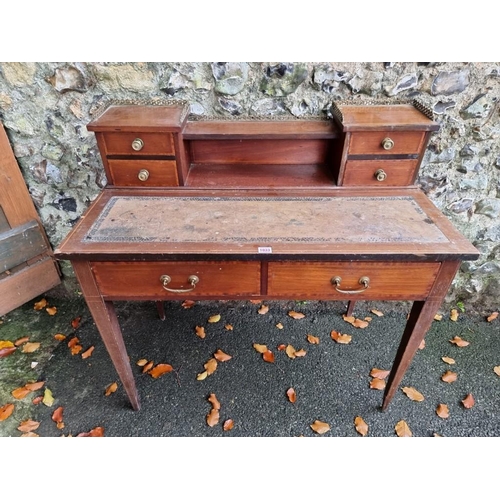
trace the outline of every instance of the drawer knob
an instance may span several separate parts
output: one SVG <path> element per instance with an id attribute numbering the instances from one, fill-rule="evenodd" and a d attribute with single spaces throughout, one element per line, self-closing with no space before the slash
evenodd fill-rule
<path id="1" fill-rule="evenodd" d="M 382 147 L 386 150 L 391 150 L 394 146 L 394 142 L 391 138 L 387 137 L 383 139 L 382 143 Z"/>
<path id="2" fill-rule="evenodd" d="M 364 292 L 368 287 L 369 289 L 370 278 L 366 276 L 361 277 L 358 282 L 363 288 L 352 290 L 340 289 L 339 287 L 343 279 L 339 276 L 336 276 L 331 279 L 331 283 L 335 288 L 336 292 L 347 294 L 356 294 Z"/>
<path id="3" fill-rule="evenodd" d="M 144 182 L 144 181 L 148 180 L 150 174 L 148 170 L 144 169 L 141 169 L 138 174 L 138 178 L 139 180 Z"/>
<path id="4" fill-rule="evenodd" d="M 136 151 L 141 151 L 144 146 L 144 141 L 142 140 L 143 139 L 137 138 L 133 140 L 131 145 L 133 150 Z"/>
<path id="5" fill-rule="evenodd" d="M 387 176 L 386 172 L 382 169 L 378 169 L 375 173 L 375 177 L 377 181 L 382 182 L 386 180 Z"/>
<path id="6" fill-rule="evenodd" d="M 188 282 L 192 287 L 188 289 L 172 289 L 167 287 L 171 280 L 171 276 L 167 275 L 160 276 L 160 280 L 164 289 L 170 292 L 177 293 L 184 293 L 193 291 L 200 280 L 198 276 L 194 275 L 190 275 L 188 278 Z"/>

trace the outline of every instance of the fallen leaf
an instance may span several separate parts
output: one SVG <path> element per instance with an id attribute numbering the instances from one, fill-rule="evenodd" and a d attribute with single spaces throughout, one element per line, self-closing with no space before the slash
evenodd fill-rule
<path id="1" fill-rule="evenodd" d="M 29 383 L 25 384 L 25 388 L 26 388 L 31 391 L 35 391 L 40 389 L 44 386 L 45 382 L 46 381 L 39 381 L 37 382 Z"/>
<path id="2" fill-rule="evenodd" d="M 436 414 L 441 418 L 445 419 L 449 417 L 449 409 L 447 405 L 445 404 L 439 404 L 436 409 Z"/>
<path id="3" fill-rule="evenodd" d="M 23 353 L 30 353 L 34 352 L 39 349 L 40 345 L 41 345 L 40 342 L 28 342 L 24 344 L 22 350 Z"/>
<path id="4" fill-rule="evenodd" d="M 296 401 L 296 393 L 294 389 L 293 388 L 289 388 L 286 393 L 289 401 L 292 403 L 295 403 Z"/>
<path id="5" fill-rule="evenodd" d="M 420 342 L 419 348 L 420 350 L 424 349 L 426 344 L 425 343 L 425 339 L 422 339 L 421 344 Z"/>
<path id="6" fill-rule="evenodd" d="M 54 306 L 50 307 L 47 307 L 46 310 L 47 313 L 52 316 L 56 314 L 57 312 L 57 308 Z"/>
<path id="7" fill-rule="evenodd" d="M 58 333 L 54 335 L 54 339 L 60 341 L 64 340 L 66 339 L 66 335 L 59 333 Z"/>
<path id="8" fill-rule="evenodd" d="M 371 322 L 373 318 L 368 316 L 364 318 L 365 321 L 370 322 Z"/>
<path id="9" fill-rule="evenodd" d="M 302 319 L 306 316 L 302 313 L 298 312 L 292 310 L 288 312 L 288 316 L 292 317 L 294 319 Z"/>
<path id="10" fill-rule="evenodd" d="M 4 358 L 14 353 L 17 349 L 17 347 L 13 346 L 15 347 L 8 347 L 0 349 L 0 358 Z"/>
<path id="11" fill-rule="evenodd" d="M 386 384 L 385 380 L 376 378 L 373 378 L 370 382 L 370 388 L 372 389 L 381 390 L 385 389 L 386 385 Z"/>
<path id="12" fill-rule="evenodd" d="M 113 393 L 118 389 L 118 385 L 117 382 L 113 382 L 106 387 L 105 392 L 105 396 L 109 396 Z"/>
<path id="13" fill-rule="evenodd" d="M 315 336 L 314 336 L 311 334 L 307 334 L 307 341 L 312 344 L 319 344 L 320 340 L 319 337 Z"/>
<path id="14" fill-rule="evenodd" d="M 154 363 L 153 361 L 149 361 L 143 368 L 142 373 L 146 373 L 152 369 L 154 365 Z"/>
<path id="15" fill-rule="evenodd" d="M 457 380 L 457 372 L 447 371 L 441 376 L 441 380 L 448 383 L 451 383 Z"/>
<path id="16" fill-rule="evenodd" d="M 195 301 L 191 300 L 184 300 L 181 305 L 185 309 L 189 309 L 193 307 L 195 303 Z"/>
<path id="17" fill-rule="evenodd" d="M 212 409 L 207 416 L 206 421 L 208 425 L 208 426 L 213 427 L 218 424 L 220 416 L 219 411 L 213 408 Z"/>
<path id="18" fill-rule="evenodd" d="M 395 428 L 396 434 L 400 437 L 412 437 L 412 433 L 408 425 L 405 420 L 401 420 L 396 424 Z"/>
<path id="19" fill-rule="evenodd" d="M 344 321 L 349 322 L 347 323 L 353 324 L 356 318 L 353 316 L 348 316 L 344 314 L 343 317 Z"/>
<path id="20" fill-rule="evenodd" d="M 207 378 L 208 374 L 208 372 L 206 371 L 203 372 L 197 375 L 197 379 L 198 381 L 205 380 Z"/>
<path id="21" fill-rule="evenodd" d="M 470 344 L 469 342 L 462 339 L 458 336 L 456 336 L 451 340 L 449 342 L 454 344 L 458 346 L 459 347 L 465 347 L 469 345 Z"/>
<path id="22" fill-rule="evenodd" d="M 18 347 L 19 346 L 29 341 L 29 336 L 25 336 L 20 338 L 15 341 L 14 345 Z M 0 342 L 0 346 L 2 343 L 3 342 Z"/>
<path id="23" fill-rule="evenodd" d="M 165 364 L 161 363 L 157 364 L 154 368 L 150 370 L 148 374 L 152 377 L 156 379 L 165 374 L 166 373 L 173 371 L 173 367 L 169 364 Z"/>
<path id="24" fill-rule="evenodd" d="M 146 360 L 148 359 L 143 358 L 141 359 L 139 359 L 136 363 L 136 365 L 142 367 L 146 365 L 148 361 Z"/>
<path id="25" fill-rule="evenodd" d="M 220 349 L 219 349 L 215 352 L 214 357 L 217 361 L 224 362 L 229 360 L 232 359 L 232 356 L 224 352 Z"/>
<path id="26" fill-rule="evenodd" d="M 69 348 L 71 348 L 78 344 L 79 344 L 80 341 L 79 338 L 75 336 L 67 344 Z"/>
<path id="27" fill-rule="evenodd" d="M 229 430 L 233 429 L 234 425 L 234 421 L 232 419 L 228 419 L 224 422 L 223 426 L 223 430 L 225 431 L 229 431 Z"/>
<path id="28" fill-rule="evenodd" d="M 317 420 L 312 424 L 310 424 L 311 429 L 315 432 L 319 434 L 323 434 L 329 431 L 331 426 L 327 423 Z"/>
<path id="29" fill-rule="evenodd" d="M 372 309 L 371 312 L 372 313 L 379 317 L 381 317 L 385 315 L 380 311 L 376 309 Z"/>
<path id="30" fill-rule="evenodd" d="M 498 318 L 499 314 L 499 312 L 493 312 L 492 314 L 487 317 L 487 321 L 490 322 L 491 322 Z"/>
<path id="31" fill-rule="evenodd" d="M 53 405 L 54 401 L 54 399 L 52 393 L 50 389 L 46 388 L 44 392 L 44 397 L 43 395 L 42 403 L 47 406 L 50 407 Z"/>
<path id="32" fill-rule="evenodd" d="M 17 429 L 25 433 L 34 431 L 35 430 L 39 427 L 40 423 L 41 422 L 34 421 L 30 419 L 24 421 L 19 425 Z"/>
<path id="33" fill-rule="evenodd" d="M 0 421 L 3 421 L 10 417 L 14 410 L 15 406 L 14 404 L 10 403 L 9 403 L 1 407 L 0 408 Z"/>
<path id="34" fill-rule="evenodd" d="M 220 321 L 221 317 L 220 313 L 219 314 L 213 315 L 208 318 L 208 322 L 211 323 L 216 323 Z"/>
<path id="35" fill-rule="evenodd" d="M 500 366 L 495 366 L 493 370 L 494 370 L 495 373 L 499 376 L 500 376 Z"/>
<path id="36" fill-rule="evenodd" d="M 259 299 L 253 299 L 249 301 L 250 303 L 255 304 L 259 304 L 263 301 Z"/>
<path id="37" fill-rule="evenodd" d="M 434 320 L 439 321 L 443 320 L 442 319 L 442 315 L 441 314 L 437 314 L 434 316 Z"/>
<path id="38" fill-rule="evenodd" d="M 39 396 L 35 397 L 32 401 L 32 403 L 36 405 L 42 402 L 43 398 L 43 396 Z"/>
<path id="39" fill-rule="evenodd" d="M 452 309 L 450 313 L 450 320 L 456 322 L 459 316 L 458 310 L 456 309 Z"/>
<path id="40" fill-rule="evenodd" d="M 221 406 L 219 401 L 214 393 L 211 393 L 208 399 L 208 401 L 212 404 L 212 408 L 216 410 L 220 410 Z"/>
<path id="41" fill-rule="evenodd" d="M 352 341 L 352 336 L 346 334 L 342 334 L 334 330 L 332 330 L 330 334 L 331 338 L 336 342 L 342 344 L 348 344 Z"/>
<path id="42" fill-rule="evenodd" d="M 468 409 L 472 408 L 475 404 L 475 400 L 472 394 L 469 393 L 464 400 L 461 401 L 464 407 Z"/>
<path id="43" fill-rule="evenodd" d="M 272 351 L 268 350 L 262 354 L 263 360 L 270 363 L 274 363 L 275 359 L 274 353 Z"/>
<path id="44" fill-rule="evenodd" d="M 61 406 L 54 410 L 54 411 L 51 417 L 52 420 L 57 423 L 61 423 L 63 420 L 63 407 Z"/>
<path id="45" fill-rule="evenodd" d="M 378 379 L 384 379 L 390 374 L 390 370 L 383 370 L 376 368 L 372 368 L 370 372 L 370 376 L 371 376 Z"/>
<path id="46" fill-rule="evenodd" d="M 0 340 L 0 349 L 15 347 L 14 343 L 11 341 L 2 340 L 1 342 Z"/>
<path id="47" fill-rule="evenodd" d="M 303 357 L 305 356 L 307 352 L 303 349 L 298 349 L 300 350 L 295 351 L 295 356 L 298 357 Z"/>
<path id="48" fill-rule="evenodd" d="M 283 351 L 286 350 L 286 345 L 284 344 L 279 344 L 277 347 L 278 352 L 279 351 Z"/>
<path id="49" fill-rule="evenodd" d="M 83 359 L 86 359 L 91 356 L 93 352 L 95 347 L 93 346 L 91 346 L 81 355 Z"/>
<path id="50" fill-rule="evenodd" d="M 47 300 L 44 298 L 42 298 L 42 299 L 34 304 L 34 310 L 41 310 L 47 306 L 48 304 Z"/>
<path id="51" fill-rule="evenodd" d="M 266 345 L 254 343 L 253 346 L 256 351 L 262 354 L 266 352 L 268 349 Z"/>
<path id="52" fill-rule="evenodd" d="M 288 357 L 292 359 L 294 359 L 296 356 L 296 352 L 295 348 L 291 345 L 290 344 L 286 347 L 285 351 Z"/>
<path id="53" fill-rule="evenodd" d="M 200 326 L 196 326 L 195 328 L 195 332 L 198 337 L 202 339 L 203 339 L 206 337 L 206 333 L 204 327 Z"/>
<path id="54" fill-rule="evenodd" d="M 214 373 L 216 371 L 217 367 L 218 364 L 216 359 L 214 358 L 210 358 L 204 365 L 204 367 L 207 372 L 208 375 L 210 375 Z"/>
<path id="55" fill-rule="evenodd" d="M 97 427 L 88 432 L 79 433 L 76 437 L 103 437 L 104 435 L 104 428 L 102 427 Z"/>
<path id="56" fill-rule="evenodd" d="M 226 324 L 224 328 L 228 331 L 233 331 L 233 326 L 230 324 Z"/>
<path id="57" fill-rule="evenodd" d="M 81 316 L 77 316 L 79 317 L 74 318 L 71 323 L 71 327 L 72 326 L 74 330 L 75 329 L 79 328 L 81 320 Z"/>
<path id="58" fill-rule="evenodd" d="M 411 400 L 419 402 L 424 401 L 424 397 L 419 391 L 412 387 L 403 387 L 402 390 L 407 396 Z"/>
<path id="59" fill-rule="evenodd" d="M 443 356 L 441 359 L 446 363 L 451 365 L 456 363 L 454 359 L 449 357 Z"/>
<path id="60" fill-rule="evenodd" d="M 269 311 L 269 306 L 263 304 L 258 310 L 258 314 L 263 315 L 267 314 Z"/>
<path id="61" fill-rule="evenodd" d="M 282 323 L 280 322 L 276 324 L 276 328 L 280 329 L 281 330 L 284 328 Z"/>
<path id="62" fill-rule="evenodd" d="M 368 432 L 368 426 L 361 416 L 357 416 L 354 421 L 356 431 L 362 436 L 366 436 Z"/>
<path id="63" fill-rule="evenodd" d="M 357 328 L 366 328 L 369 324 L 369 322 L 356 318 L 353 316 L 342 315 L 344 320 L 352 325 Z"/>
<path id="64" fill-rule="evenodd" d="M 70 351 L 72 355 L 76 355 L 80 353 L 82 351 L 83 347 L 81 344 L 78 344 L 71 347 Z"/>
<path id="65" fill-rule="evenodd" d="M 32 391 L 24 386 L 14 389 L 11 393 L 11 394 L 14 398 L 19 400 L 22 399 L 28 395 Z"/>
<path id="66" fill-rule="evenodd" d="M 58 429 L 63 429 L 65 426 L 64 422 L 58 422 L 57 421 L 56 426 Z"/>

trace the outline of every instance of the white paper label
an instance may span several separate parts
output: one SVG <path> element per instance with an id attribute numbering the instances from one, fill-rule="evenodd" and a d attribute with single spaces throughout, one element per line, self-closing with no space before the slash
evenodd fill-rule
<path id="1" fill-rule="evenodd" d="M 258 247 L 258 253 L 261 254 L 268 254 L 272 253 L 272 247 Z"/>

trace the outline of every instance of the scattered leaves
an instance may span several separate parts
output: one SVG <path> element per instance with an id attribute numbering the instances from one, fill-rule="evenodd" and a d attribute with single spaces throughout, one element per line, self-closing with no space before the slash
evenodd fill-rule
<path id="1" fill-rule="evenodd" d="M 208 399 L 208 401 L 212 404 L 212 408 L 216 410 L 220 410 L 221 406 L 219 401 L 214 393 L 211 393 Z"/>
<path id="2" fill-rule="evenodd" d="M 29 336 L 25 336 L 20 338 L 15 341 L 14 345 L 18 347 L 19 346 L 29 341 Z M 1 341 L 0 343 L 1 345 Z"/>
<path id="3" fill-rule="evenodd" d="M 104 435 L 104 428 L 102 427 L 97 427 L 88 432 L 79 433 L 76 437 L 103 437 Z"/>
<path id="4" fill-rule="evenodd" d="M 63 421 L 63 407 L 61 406 L 54 410 L 54 411 L 51 417 L 52 420 L 57 424 L 61 424 Z M 60 428 L 59 425 L 58 428 Z"/>
<path id="5" fill-rule="evenodd" d="M 277 347 L 278 352 L 279 351 L 283 351 L 286 350 L 286 345 L 284 344 L 279 344 Z"/>
<path id="6" fill-rule="evenodd" d="M 36 405 L 42 402 L 43 398 L 43 396 L 39 396 L 35 397 L 32 401 L 32 403 Z"/>
<path id="7" fill-rule="evenodd" d="M 14 389 L 11 393 L 11 395 L 16 399 L 20 400 L 27 396 L 28 394 L 32 392 L 32 391 L 24 386 Z"/>
<path id="8" fill-rule="evenodd" d="M 224 328 L 228 331 L 233 331 L 233 326 L 230 324 L 226 324 Z"/>
<path id="9" fill-rule="evenodd" d="M 39 427 L 40 423 L 41 422 L 34 421 L 30 419 L 24 421 L 19 425 L 17 429 L 25 433 L 31 432 L 35 430 Z"/>
<path id="10" fill-rule="evenodd" d="M 381 311 L 374 309 L 372 309 L 371 312 L 372 313 L 377 316 L 380 317 L 384 316 L 384 315 Z"/>
<path id="11" fill-rule="evenodd" d="M 332 330 L 330 334 L 331 338 L 336 342 L 342 344 L 348 344 L 352 341 L 352 336 L 346 334 L 342 334 L 334 330 Z"/>
<path id="12" fill-rule="evenodd" d="M 373 378 L 370 382 L 370 388 L 373 389 L 380 390 L 384 390 L 386 386 L 386 384 L 385 380 L 376 378 Z"/>
<path id="13" fill-rule="evenodd" d="M 209 317 L 207 321 L 210 323 L 216 323 L 220 321 L 221 317 L 220 313 Z"/>
<path id="14" fill-rule="evenodd" d="M 469 342 L 464 340 L 458 336 L 456 336 L 451 340 L 449 342 L 454 344 L 458 346 L 459 347 L 465 347 L 469 345 L 470 344 Z"/>
<path id="15" fill-rule="evenodd" d="M 48 307 L 47 306 L 46 311 L 50 316 L 54 316 L 57 312 L 57 308 L 54 306 L 50 307 Z"/>
<path id="16" fill-rule="evenodd" d="M 262 344 L 254 343 L 253 346 L 256 351 L 262 354 L 269 350 L 268 349 L 267 346 Z"/>
<path id="17" fill-rule="evenodd" d="M 500 366 L 496 366 L 493 368 L 493 372 L 494 371 L 496 375 L 500 376 Z"/>
<path id="18" fill-rule="evenodd" d="M 468 409 L 472 408 L 475 404 L 475 400 L 472 394 L 469 393 L 465 398 L 465 399 L 461 401 L 464 407 Z"/>
<path id="19" fill-rule="evenodd" d="M 396 424 L 395 429 L 396 433 L 398 437 L 412 437 L 412 433 L 406 421 L 402 420 L 401 420 Z"/>
<path id="20" fill-rule="evenodd" d="M 200 381 L 205 380 L 207 378 L 208 374 L 208 372 L 206 371 L 203 372 L 197 375 L 197 380 Z"/>
<path id="21" fill-rule="evenodd" d="M 79 328 L 81 320 L 81 316 L 78 316 L 72 320 L 71 325 L 75 331 L 78 327 Z"/>
<path id="22" fill-rule="evenodd" d="M 302 348 L 303 349 L 296 350 L 295 352 L 295 356 L 298 357 L 303 357 L 305 356 L 307 352 Z"/>
<path id="23" fill-rule="evenodd" d="M 283 324 L 280 322 L 276 324 L 276 328 L 280 329 L 281 331 L 284 327 Z"/>
<path id="24" fill-rule="evenodd" d="M 286 393 L 289 401 L 292 403 L 295 403 L 296 401 L 296 393 L 294 389 L 293 388 L 289 388 Z"/>
<path id="25" fill-rule="evenodd" d="M 320 341 L 319 337 L 315 336 L 314 336 L 311 334 L 307 334 L 307 341 L 311 344 L 319 344 L 320 342 Z"/>
<path id="26" fill-rule="evenodd" d="M 269 306 L 263 304 L 258 310 L 258 314 L 263 315 L 267 314 L 269 311 Z"/>
<path id="27" fill-rule="evenodd" d="M 3 358 L 8 356 L 14 353 L 17 349 L 17 347 L 13 346 L 15 347 L 9 347 L 1 348 L 0 351 L 0 358 Z"/>
<path id="28" fill-rule="evenodd" d="M 201 326 L 196 326 L 195 328 L 195 332 L 198 337 L 202 339 L 204 339 L 206 336 L 205 328 Z"/>
<path id="29" fill-rule="evenodd" d="M 357 328 L 362 328 L 360 329 L 366 328 L 369 324 L 369 322 L 352 316 L 343 315 L 343 319 L 348 323 Z"/>
<path id="30" fill-rule="evenodd" d="M 38 310 L 37 311 L 44 309 L 48 304 L 47 300 L 44 298 L 42 298 L 42 299 L 34 304 L 34 310 Z"/>
<path id="31" fill-rule="evenodd" d="M 72 347 L 71 347 L 70 351 L 72 355 L 76 355 L 80 353 L 82 351 L 83 347 L 81 344 L 77 344 Z"/>
<path id="32" fill-rule="evenodd" d="M 46 381 L 38 381 L 40 382 L 27 383 L 24 387 L 31 391 L 35 391 L 40 389 L 44 386 L 45 382 Z"/>
<path id="33" fill-rule="evenodd" d="M 356 431 L 362 436 L 366 436 L 368 432 L 368 426 L 361 416 L 357 416 L 354 421 Z"/>
<path id="34" fill-rule="evenodd" d="M 412 387 L 403 387 L 402 390 L 407 396 L 411 400 L 419 402 L 424 401 L 424 397 L 419 391 Z"/>
<path id="35" fill-rule="evenodd" d="M 204 367 L 207 372 L 207 375 L 211 375 L 212 374 L 216 371 L 217 367 L 218 364 L 216 359 L 214 358 L 210 358 L 204 365 Z"/>
<path id="36" fill-rule="evenodd" d="M 434 320 L 439 321 L 441 321 L 443 316 L 441 314 L 437 314 L 434 316 Z"/>
<path id="37" fill-rule="evenodd" d="M 142 367 L 146 365 L 148 361 L 146 360 L 148 359 L 143 358 L 139 359 L 136 363 L 136 365 Z"/>
<path id="38" fill-rule="evenodd" d="M 390 370 L 384 370 L 376 368 L 372 368 L 370 372 L 370 376 L 371 376 L 378 379 L 384 379 L 390 374 Z"/>
<path id="39" fill-rule="evenodd" d="M 70 340 L 67 345 L 70 349 L 76 345 L 79 344 L 80 341 L 78 337 L 77 338 L 76 336 L 71 339 Z"/>
<path id="40" fill-rule="evenodd" d="M 169 364 L 164 364 L 160 363 L 150 370 L 149 373 L 150 376 L 156 379 L 165 374 L 166 373 L 173 371 L 173 367 Z"/>
<path id="41" fill-rule="evenodd" d="M 52 406 L 54 402 L 54 398 L 50 389 L 46 388 L 44 392 L 44 397 L 43 395 L 42 403 L 46 406 L 50 407 Z"/>
<path id="42" fill-rule="evenodd" d="M 234 425 L 234 421 L 232 419 L 228 419 L 224 422 L 223 426 L 223 430 L 225 431 L 229 431 L 229 430 L 233 429 Z"/>
<path id="43" fill-rule="evenodd" d="M 184 300 L 181 305 L 185 309 L 189 309 L 193 307 L 195 303 L 195 301 L 191 300 Z"/>
<path id="44" fill-rule="evenodd" d="M 311 429 L 315 432 L 319 434 L 324 434 L 330 430 L 330 425 L 327 423 L 317 420 L 315 420 L 313 424 L 310 424 Z"/>
<path id="45" fill-rule="evenodd" d="M 26 432 L 28 433 L 24 433 L 19 437 L 39 437 L 39 435 L 33 432 Z"/>
<path id="46" fill-rule="evenodd" d="M 152 361 L 148 361 L 143 367 L 142 373 L 146 373 L 152 369 L 154 365 L 154 362 Z"/>
<path id="47" fill-rule="evenodd" d="M 499 314 L 499 312 L 494 312 L 488 316 L 487 319 L 488 322 L 491 322 L 498 318 Z"/>
<path id="48" fill-rule="evenodd" d="M 291 345 L 290 344 L 286 347 L 285 351 L 288 357 L 292 359 L 294 359 L 296 356 L 296 352 L 295 348 Z"/>
<path id="49" fill-rule="evenodd" d="M 3 421 L 10 417 L 14 410 L 15 406 L 14 404 L 10 403 L 9 403 L 1 407 L 0 408 L 0 421 Z"/>
<path id="50" fill-rule="evenodd" d="M 305 318 L 305 314 L 292 310 L 288 312 L 288 316 L 292 317 L 293 319 L 297 319 L 297 320 Z"/>
<path id="51" fill-rule="evenodd" d="M 458 373 L 447 370 L 441 377 L 441 380 L 445 382 L 450 383 L 455 382 L 457 379 L 457 374 Z"/>
<path id="52" fill-rule="evenodd" d="M 447 405 L 445 404 L 439 404 L 436 409 L 436 414 L 441 418 L 445 419 L 449 417 L 449 409 Z"/>
<path id="53" fill-rule="evenodd" d="M 66 335 L 59 333 L 58 333 L 54 335 L 54 339 L 60 341 L 64 340 L 66 339 Z"/>
<path id="54" fill-rule="evenodd" d="M 449 357 L 443 356 L 441 359 L 446 363 L 451 365 L 455 364 L 455 360 L 454 359 Z"/>
<path id="55" fill-rule="evenodd" d="M 228 360 L 232 359 L 232 356 L 224 352 L 220 349 L 219 349 L 215 352 L 214 357 L 217 361 L 224 362 L 228 361 Z"/>
<path id="56" fill-rule="evenodd" d="M 11 341 L 2 340 L 1 342 L 0 340 L 0 349 L 9 348 L 14 347 L 14 343 Z"/>
<path id="57" fill-rule="evenodd" d="M 22 350 L 23 353 L 30 353 L 34 352 L 39 349 L 40 345 L 41 345 L 40 342 L 28 342 L 24 344 Z"/>
<path id="58" fill-rule="evenodd" d="M 268 350 L 262 354 L 263 360 L 270 363 L 274 363 L 275 359 L 274 353 L 272 351 Z"/>
<path id="59" fill-rule="evenodd" d="M 218 410 L 214 408 L 212 408 L 212 409 L 207 416 L 206 421 L 208 426 L 213 427 L 218 424 L 220 416 Z"/>
<path id="60" fill-rule="evenodd" d="M 456 309 L 452 309 L 450 313 L 450 320 L 456 322 L 459 316 L 458 310 Z"/>
<path id="61" fill-rule="evenodd" d="M 91 346 L 81 355 L 83 359 L 86 359 L 91 356 L 93 352 L 95 347 L 93 346 Z"/>

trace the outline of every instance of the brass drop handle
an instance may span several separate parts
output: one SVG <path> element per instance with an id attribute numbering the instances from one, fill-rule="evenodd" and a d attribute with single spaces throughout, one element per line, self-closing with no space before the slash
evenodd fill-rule
<path id="1" fill-rule="evenodd" d="M 177 293 L 184 293 L 193 291 L 200 280 L 198 276 L 194 275 L 190 275 L 188 278 L 188 281 L 192 288 L 186 289 L 172 289 L 167 287 L 171 280 L 171 276 L 167 275 L 160 276 L 160 280 L 164 289 L 170 292 Z"/>
<path id="2" fill-rule="evenodd" d="M 138 178 L 139 180 L 144 182 L 144 181 L 148 180 L 150 174 L 148 170 L 144 169 L 141 169 L 138 174 Z"/>
<path id="3" fill-rule="evenodd" d="M 382 169 L 378 169 L 375 173 L 375 177 L 377 181 L 382 182 L 386 180 L 387 176 L 386 172 Z"/>
<path id="4" fill-rule="evenodd" d="M 358 294 L 364 292 L 368 287 L 369 289 L 370 278 L 366 276 L 361 277 L 358 282 L 363 288 L 355 290 L 345 290 L 338 288 L 341 283 L 342 279 L 340 276 L 336 276 L 331 279 L 331 283 L 335 288 L 336 292 L 347 294 Z"/>
<path id="5" fill-rule="evenodd" d="M 133 140 L 131 145 L 133 150 L 136 151 L 141 151 L 144 146 L 144 141 L 142 140 L 143 139 L 137 138 Z"/>
<path id="6" fill-rule="evenodd" d="M 387 137 L 385 138 L 384 138 L 381 144 L 384 149 L 387 150 L 391 150 L 394 146 L 394 142 L 391 138 Z"/>

